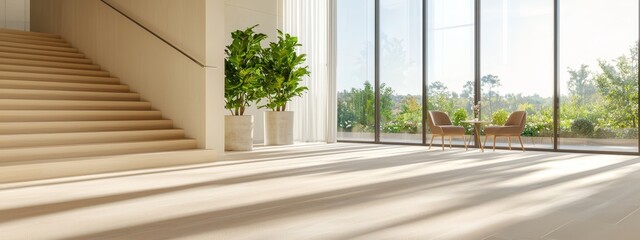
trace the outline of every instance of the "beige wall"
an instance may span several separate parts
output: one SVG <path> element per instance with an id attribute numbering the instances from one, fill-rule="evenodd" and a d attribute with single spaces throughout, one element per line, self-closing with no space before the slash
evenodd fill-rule
<path id="1" fill-rule="evenodd" d="M 264 42 L 266 46 L 271 41 L 277 40 L 277 30 L 282 28 L 282 12 L 280 8 L 282 5 L 282 0 L 225 0 L 225 45 L 231 44 L 231 38 L 230 33 L 236 30 L 243 29 L 259 24 L 255 31 L 260 32 L 268 35 L 270 37 Z M 258 143 L 262 143 L 264 139 L 263 115 L 264 109 L 258 109 L 254 106 L 246 110 L 245 114 L 254 115 L 254 142 Z"/>
<path id="2" fill-rule="evenodd" d="M 29 31 L 30 27 L 30 16 L 29 18 L 30 13 L 29 9 L 30 1 L 28 0 L 0 0 L 0 28 L 6 28 L 20 30 Z"/>
<path id="3" fill-rule="evenodd" d="M 31 0 L 31 27 L 33 31 L 56 33 L 63 37 L 104 69 L 141 94 L 142 98 L 151 102 L 154 108 L 161 110 L 165 118 L 174 120 L 176 127 L 185 129 L 189 137 L 197 139 L 200 147 L 223 150 L 223 74 L 221 60 L 223 56 L 223 40 L 220 36 L 224 34 L 224 12 L 220 12 L 224 7 L 224 0 L 195 0 L 183 1 L 161 0 L 139 0 L 133 1 L 115 0 L 109 1 L 126 13 L 197 59 L 212 67 L 202 68 L 98 0 Z"/>

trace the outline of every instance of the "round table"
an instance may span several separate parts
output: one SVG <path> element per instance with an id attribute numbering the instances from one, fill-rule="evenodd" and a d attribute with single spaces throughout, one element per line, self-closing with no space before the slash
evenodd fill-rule
<path id="1" fill-rule="evenodd" d="M 474 128 L 475 135 L 475 139 L 476 143 L 480 146 L 481 151 L 484 152 L 484 150 L 482 144 L 480 140 L 480 131 L 483 124 L 487 124 L 492 122 L 490 121 L 484 121 L 473 119 L 475 120 L 468 120 L 462 121 L 460 122 L 473 124 Z"/>

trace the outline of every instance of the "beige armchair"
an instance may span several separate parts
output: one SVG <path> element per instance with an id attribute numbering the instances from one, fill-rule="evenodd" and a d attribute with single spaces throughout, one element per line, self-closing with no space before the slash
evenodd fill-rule
<path id="1" fill-rule="evenodd" d="M 428 121 L 432 136 L 429 147 L 431 149 L 435 135 L 441 136 L 442 144 L 442 148 L 444 151 L 444 137 L 449 135 L 449 144 L 451 149 L 451 136 L 462 136 L 464 145 L 466 151 L 468 148 L 466 143 L 465 128 L 460 126 L 454 126 L 451 121 L 449 117 L 446 113 L 438 111 L 429 111 L 429 117 Z"/>
<path id="2" fill-rule="evenodd" d="M 525 151 L 522 140 L 521 134 L 525 126 L 526 120 L 526 111 L 517 111 L 512 113 L 511 113 L 507 120 L 503 126 L 489 126 L 484 129 L 485 133 L 484 146 L 486 146 L 486 141 L 488 136 L 493 136 L 493 149 L 495 152 L 496 142 L 496 137 L 500 136 L 504 136 L 508 137 L 509 148 L 511 151 L 511 137 L 518 137 L 522 150 Z"/>

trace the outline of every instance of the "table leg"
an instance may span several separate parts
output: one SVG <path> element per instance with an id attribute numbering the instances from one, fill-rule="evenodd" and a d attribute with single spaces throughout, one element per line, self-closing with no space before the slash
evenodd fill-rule
<path id="1" fill-rule="evenodd" d="M 482 152 L 484 151 L 482 144 L 482 142 L 480 140 L 480 129 L 481 125 L 479 123 L 475 123 L 477 124 L 474 124 L 475 138 L 476 143 L 478 144 Z"/>

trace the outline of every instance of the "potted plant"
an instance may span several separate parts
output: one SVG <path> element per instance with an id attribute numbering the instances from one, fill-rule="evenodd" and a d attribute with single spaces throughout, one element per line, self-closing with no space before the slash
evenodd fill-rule
<path id="1" fill-rule="evenodd" d="M 226 47 L 225 52 L 226 56 L 225 61 L 225 108 L 231 112 L 231 115 L 225 116 L 225 150 L 252 150 L 253 146 L 253 116 L 249 115 L 244 115 L 245 110 L 253 102 L 257 101 L 263 95 L 259 84 L 264 76 L 262 72 L 261 61 L 261 54 L 262 50 L 261 43 L 267 36 L 261 33 L 256 33 L 252 30 L 258 25 L 243 30 L 237 30 L 231 33 L 232 39 L 232 43 Z"/>
<path id="2" fill-rule="evenodd" d="M 269 43 L 269 47 L 264 49 L 262 55 L 262 71 L 264 75 L 261 86 L 264 92 L 264 97 L 266 104 L 260 107 L 265 107 L 271 110 L 265 112 L 264 118 L 265 130 L 264 135 L 265 141 L 265 145 L 282 145 L 293 144 L 293 112 L 286 111 L 287 103 L 294 97 L 302 95 L 308 88 L 304 86 L 299 86 L 304 76 L 308 76 L 310 73 L 307 66 L 302 66 L 306 60 L 306 54 L 298 54 L 295 48 L 302 45 L 298 43 L 298 38 L 289 34 L 284 34 L 278 29 L 278 41 Z"/>

